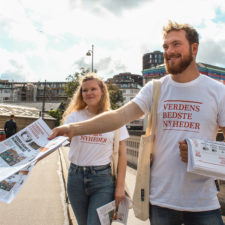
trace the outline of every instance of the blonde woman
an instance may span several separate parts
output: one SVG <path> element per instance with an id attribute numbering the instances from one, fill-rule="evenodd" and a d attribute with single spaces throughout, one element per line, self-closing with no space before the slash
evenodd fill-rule
<path id="1" fill-rule="evenodd" d="M 120 132 L 119 157 L 118 168 L 118 176 L 116 184 L 111 174 L 111 170 L 110 163 L 112 159 L 114 135 L 114 132 L 101 133 L 93 135 L 74 136 L 71 141 L 69 156 L 71 163 L 69 170 L 67 190 L 70 202 L 79 225 L 101 225 L 96 210 L 97 208 L 106 204 L 115 199 L 117 207 L 119 202 L 125 196 L 124 188 L 126 168 L 126 158 L 125 139 L 129 137 L 128 133 L 125 127 L 121 127 Z M 96 115 L 110 110 L 109 94 L 105 83 L 94 73 L 89 73 L 81 79 L 80 84 L 63 116 L 63 123 L 67 124 L 77 122 L 88 120 Z"/>

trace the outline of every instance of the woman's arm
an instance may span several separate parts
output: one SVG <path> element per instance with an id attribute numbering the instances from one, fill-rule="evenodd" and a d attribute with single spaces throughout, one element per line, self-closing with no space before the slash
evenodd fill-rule
<path id="1" fill-rule="evenodd" d="M 125 197 L 125 184 L 126 168 L 127 164 L 126 149 L 126 144 L 125 140 L 119 142 L 119 150 L 118 165 L 117 172 L 118 170 L 116 185 L 115 193 L 115 197 L 116 207 L 118 207 L 120 200 Z"/>

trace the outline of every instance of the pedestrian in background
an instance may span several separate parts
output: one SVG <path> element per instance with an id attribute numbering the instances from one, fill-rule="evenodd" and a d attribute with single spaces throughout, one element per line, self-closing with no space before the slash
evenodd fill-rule
<path id="1" fill-rule="evenodd" d="M 126 162 L 126 152 L 125 139 L 129 137 L 126 127 L 122 127 L 120 130 L 119 157 L 118 162 L 118 169 L 117 182 L 115 183 L 111 173 L 110 163 L 112 159 L 114 136 L 115 132 L 109 132 L 105 133 L 99 132 L 95 134 L 72 137 L 70 146 L 69 157 L 71 164 L 69 169 L 67 189 L 70 202 L 79 225 L 101 225 L 96 210 L 97 208 L 106 204 L 115 199 L 117 207 L 121 199 L 125 197 L 124 184 L 125 186 Z M 63 116 L 63 123 L 68 124 L 87 120 L 106 111 L 110 111 L 110 102 L 107 87 L 103 81 L 94 73 L 90 73 L 81 78 L 80 84 Z"/>
<path id="2" fill-rule="evenodd" d="M 216 141 L 216 134 L 220 126 L 225 136 L 225 85 L 212 79 L 206 75 L 200 74 L 196 62 L 196 56 L 198 51 L 199 41 L 199 36 L 196 30 L 191 26 L 187 24 L 180 24 L 169 21 L 168 25 L 163 28 L 163 43 L 165 66 L 169 74 L 161 78 L 161 95 L 158 104 L 158 115 L 155 140 L 153 161 L 151 169 L 150 196 L 150 219 L 151 225 L 223 225 L 217 193 L 216 185 L 213 179 L 209 177 L 187 172 L 188 152 L 188 148 L 185 138 L 200 138 L 212 141 Z M 116 129 L 121 126 L 140 117 L 151 110 L 152 102 L 153 84 L 151 80 L 143 88 L 133 100 L 115 111 L 107 112 L 88 121 L 65 125 L 54 129 L 50 139 L 60 135 L 66 135 L 70 137 L 91 133 L 104 132 Z"/>
<path id="3" fill-rule="evenodd" d="M 17 131 L 17 125 L 14 119 L 15 118 L 14 114 L 11 114 L 10 119 L 7 121 L 6 122 L 4 126 L 4 129 L 6 134 L 6 138 L 8 138 L 15 134 Z"/>

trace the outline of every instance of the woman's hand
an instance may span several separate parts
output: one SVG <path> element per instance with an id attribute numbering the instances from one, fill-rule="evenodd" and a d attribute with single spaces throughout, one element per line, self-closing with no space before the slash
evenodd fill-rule
<path id="1" fill-rule="evenodd" d="M 186 163 L 188 162 L 188 146 L 186 141 L 184 140 L 185 141 L 181 141 L 179 142 L 180 156 L 182 161 Z"/>
<path id="2" fill-rule="evenodd" d="M 115 200 L 116 208 L 118 209 L 119 204 L 122 199 L 125 198 L 125 192 L 124 187 L 119 187 L 118 184 L 115 190 Z"/>
<path id="3" fill-rule="evenodd" d="M 55 128 L 52 130 L 52 134 L 48 137 L 49 140 L 53 139 L 58 136 L 65 136 L 69 137 L 70 140 L 73 136 L 73 129 L 70 124 L 66 124 L 68 125 L 63 125 Z"/>

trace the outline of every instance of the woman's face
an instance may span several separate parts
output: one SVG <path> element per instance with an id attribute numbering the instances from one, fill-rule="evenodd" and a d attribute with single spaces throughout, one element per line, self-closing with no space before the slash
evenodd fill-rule
<path id="1" fill-rule="evenodd" d="M 99 104 L 103 93 L 102 92 L 101 88 L 100 88 L 97 80 L 91 80 L 83 82 L 82 87 L 82 94 L 83 100 L 87 105 L 89 108 L 92 107 L 98 107 L 98 103 Z"/>

